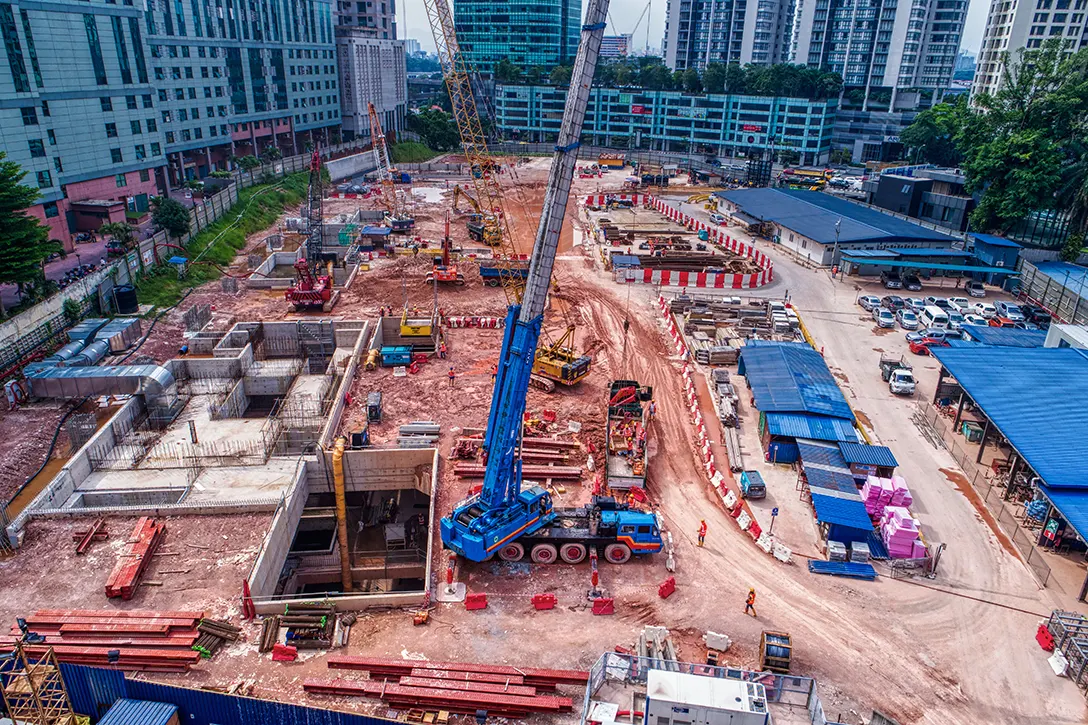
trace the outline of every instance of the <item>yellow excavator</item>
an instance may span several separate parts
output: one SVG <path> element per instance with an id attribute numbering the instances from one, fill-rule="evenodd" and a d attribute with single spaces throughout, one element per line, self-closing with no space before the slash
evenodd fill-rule
<path id="1" fill-rule="evenodd" d="M 499 233 L 497 224 L 488 222 L 478 201 L 474 198 L 460 185 L 455 185 L 453 198 L 452 211 L 457 215 L 465 212 L 458 207 L 459 200 L 463 197 L 469 204 L 473 211 L 468 218 L 466 223 L 470 238 L 475 241 L 484 243 L 490 246 L 499 246 L 501 242 L 501 233 Z M 487 215 L 492 220 L 494 215 Z"/>

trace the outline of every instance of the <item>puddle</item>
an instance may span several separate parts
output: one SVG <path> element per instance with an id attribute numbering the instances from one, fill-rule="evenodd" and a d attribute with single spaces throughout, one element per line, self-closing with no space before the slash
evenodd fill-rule
<path id="1" fill-rule="evenodd" d="M 998 526 L 996 521 L 974 488 L 963 473 L 950 469 L 942 468 L 938 469 L 971 503 L 993 533 L 1003 548 L 1011 555 L 1022 560 L 1019 553 L 1005 534 Z"/>
<path id="2" fill-rule="evenodd" d="M 5 512 L 9 521 L 13 519 L 26 508 L 41 491 L 47 486 L 70 459 L 66 457 L 60 458 L 53 456 L 47 463 L 40 473 L 31 480 L 28 485 L 19 492 L 8 504 Z"/>
<path id="3" fill-rule="evenodd" d="M 442 201 L 443 194 L 449 191 L 442 187 L 413 187 L 411 192 L 413 197 L 426 203 L 438 203 Z"/>
<path id="4" fill-rule="evenodd" d="M 859 423 L 863 425 L 870 430 L 874 430 L 872 422 L 870 419 L 863 411 L 855 409 L 854 413 L 856 418 Z"/>

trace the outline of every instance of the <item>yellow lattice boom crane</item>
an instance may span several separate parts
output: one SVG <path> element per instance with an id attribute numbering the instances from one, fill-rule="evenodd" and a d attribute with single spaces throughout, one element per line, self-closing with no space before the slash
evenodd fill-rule
<path id="1" fill-rule="evenodd" d="M 520 303 L 527 266 L 519 258 L 508 216 L 504 194 L 499 181 L 499 166 L 488 149 L 470 80 L 471 72 L 460 50 L 451 11 L 447 0 L 425 0 L 428 17 L 466 159 L 470 168 L 475 199 L 466 194 L 481 215 L 482 240 L 495 248 L 495 266 L 509 302 Z M 536 351 L 531 381 L 535 386 L 551 391 L 556 384 L 573 385 L 588 375 L 591 362 L 590 357 L 577 355 L 573 349 L 574 325 L 568 325 L 566 333 L 556 342 L 542 340 Z"/>
<path id="2" fill-rule="evenodd" d="M 386 208 L 387 216 L 386 221 L 394 231 L 406 231 L 414 227 L 414 219 L 408 211 L 404 195 L 397 192 L 394 179 L 399 175 L 391 161 L 384 133 L 377 111 L 372 103 L 368 103 L 368 109 L 372 143 L 372 152 L 374 156 L 381 193 L 382 203 Z"/>

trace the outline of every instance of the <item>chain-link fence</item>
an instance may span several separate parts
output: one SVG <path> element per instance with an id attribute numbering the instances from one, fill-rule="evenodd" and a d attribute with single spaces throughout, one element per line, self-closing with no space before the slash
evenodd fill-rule
<path id="1" fill-rule="evenodd" d="M 1023 525 L 1030 520 L 1025 514 L 1023 504 L 1006 500 L 1008 488 L 1006 478 L 988 476 L 985 469 L 976 462 L 977 450 L 973 451 L 964 445 L 962 437 L 955 434 L 952 424 L 934 405 L 920 400 L 914 417 L 919 426 L 927 427 L 932 435 L 926 435 L 935 446 L 939 444 L 946 448 L 963 472 L 974 493 L 978 496 L 1003 533 L 1008 536 L 1041 586 L 1046 587 L 1052 571 L 1045 561 L 1042 553 L 1034 543 L 1034 534 Z"/>

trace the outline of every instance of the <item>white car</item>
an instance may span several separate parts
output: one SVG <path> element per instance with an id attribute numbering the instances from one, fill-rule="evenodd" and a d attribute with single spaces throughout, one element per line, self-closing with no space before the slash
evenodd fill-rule
<path id="1" fill-rule="evenodd" d="M 921 311 L 926 306 L 925 299 L 914 297 L 910 297 L 905 299 L 907 307 L 917 313 Z"/>
<path id="2" fill-rule="evenodd" d="M 966 313 L 969 309 L 972 303 L 967 297 L 949 297 L 948 302 L 953 309 L 961 313 Z"/>
<path id="3" fill-rule="evenodd" d="M 978 298 L 985 297 L 986 292 L 983 284 L 976 280 L 972 280 L 967 283 L 965 288 L 969 296 Z"/>
<path id="4" fill-rule="evenodd" d="M 947 313 L 950 329 L 955 330 L 961 329 L 965 319 L 964 315 L 957 311 L 951 311 Z"/>
<path id="5" fill-rule="evenodd" d="M 966 325 L 988 326 L 988 322 L 985 318 L 973 313 L 965 314 L 961 326 Z"/>
<path id="6" fill-rule="evenodd" d="M 988 302 L 976 302 L 971 307 L 972 312 L 977 315 L 988 320 L 996 316 L 997 311 L 994 305 Z"/>
<path id="7" fill-rule="evenodd" d="M 872 311 L 872 315 L 879 328 L 894 328 L 896 325 L 896 320 L 894 315 L 888 310 L 884 308 L 874 308 Z"/>

